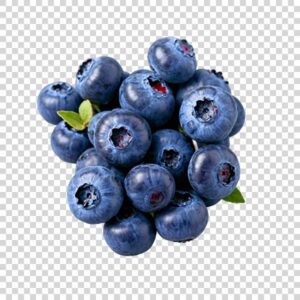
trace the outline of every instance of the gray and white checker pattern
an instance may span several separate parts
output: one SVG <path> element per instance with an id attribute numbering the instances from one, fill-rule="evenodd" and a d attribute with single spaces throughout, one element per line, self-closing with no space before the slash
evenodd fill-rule
<path id="1" fill-rule="evenodd" d="M 279 1 L 166 1 L 148 0 L 138 4 L 138 0 L 108 1 L 50 1 L 42 6 L 39 1 L 0 0 L 0 254 L 0 299 L 26 298 L 75 299 L 84 297 L 98 299 L 112 298 L 179 299 L 228 299 L 300 299 L 300 140 L 296 133 L 300 131 L 300 18 L 300 1 L 284 1 L 287 5 L 278 5 Z M 102 227 L 80 223 L 72 217 L 66 204 L 66 187 L 75 168 L 57 159 L 50 148 L 49 138 L 53 127 L 42 120 L 36 111 L 36 97 L 40 89 L 49 82 L 61 79 L 72 83 L 78 64 L 90 56 L 108 54 L 119 60 L 126 70 L 131 71 L 147 66 L 146 55 L 149 44 L 158 37 L 167 35 L 186 37 L 196 48 L 199 66 L 221 69 L 230 81 L 235 95 L 241 99 L 247 110 L 247 125 L 231 143 L 240 160 L 242 173 L 239 185 L 247 200 L 247 205 L 220 204 L 210 209 L 210 222 L 204 234 L 195 241 L 184 244 L 173 244 L 158 237 L 153 248 L 142 256 L 125 258 L 115 255 L 106 245 L 102 238 Z"/>

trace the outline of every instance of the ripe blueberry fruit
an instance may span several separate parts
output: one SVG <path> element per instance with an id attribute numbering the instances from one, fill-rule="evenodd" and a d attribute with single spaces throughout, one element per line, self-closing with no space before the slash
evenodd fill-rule
<path id="1" fill-rule="evenodd" d="M 151 127 L 157 128 L 167 123 L 172 116 L 175 105 L 175 100 L 172 92 L 165 82 L 152 72 L 147 70 L 141 70 L 133 73 L 124 80 L 119 91 L 119 99 L 121 107 L 135 112 L 146 119 Z"/>
<path id="2" fill-rule="evenodd" d="M 192 240 L 199 236 L 204 230 L 208 222 L 208 211 L 202 199 L 193 192 L 183 191 L 176 191 L 174 198 L 168 206 L 155 215 L 155 225 L 159 234 L 165 239 L 177 242 L 184 242 Z"/>
<path id="3" fill-rule="evenodd" d="M 62 121 L 56 125 L 51 135 L 51 145 L 53 150 L 58 157 L 62 160 L 66 162 L 72 163 L 76 163 L 77 160 L 82 153 L 86 150 L 92 146 L 89 140 L 87 135 L 86 130 L 78 131 L 71 127 L 63 121 Z"/>
<path id="4" fill-rule="evenodd" d="M 227 147 L 230 147 L 230 140 L 228 136 L 227 138 L 226 138 L 223 140 L 213 143 L 214 144 L 223 145 Z M 209 144 L 198 142 L 197 143 L 198 148 L 208 145 L 209 145 Z"/>
<path id="5" fill-rule="evenodd" d="M 235 100 L 237 108 L 237 119 L 229 135 L 230 136 L 232 136 L 236 134 L 240 131 L 243 126 L 245 122 L 245 111 L 243 106 L 241 102 L 235 97 L 233 97 Z"/>
<path id="6" fill-rule="evenodd" d="M 174 37 L 168 37 L 157 40 L 150 47 L 148 53 L 148 61 L 150 66 L 161 78 L 167 82 L 176 84 L 184 82 L 190 79 L 193 75 L 196 69 L 197 63 L 196 61 L 193 47 L 187 41 L 183 39 L 178 39 Z"/>
<path id="7" fill-rule="evenodd" d="M 104 238 L 109 247 L 115 252 L 121 255 L 127 256 L 136 255 L 143 253 L 150 249 L 155 239 L 156 235 L 156 231 L 153 222 L 149 217 L 142 213 L 137 211 L 131 207 L 127 204 L 127 205 L 122 207 L 118 215 L 106 223 L 103 230 Z"/>
<path id="8" fill-rule="evenodd" d="M 121 185 L 113 173 L 107 168 L 99 166 L 95 166 L 93 167 L 87 167 L 78 171 L 71 180 L 68 187 L 68 202 L 72 212 L 77 219 L 90 224 L 95 224 L 102 223 L 107 221 L 117 214 L 123 202 L 123 193 Z"/>
<path id="9" fill-rule="evenodd" d="M 208 199 L 220 199 L 230 194 L 235 188 L 239 180 L 240 174 L 240 168 L 238 160 L 236 156 L 228 147 L 221 145 L 214 145 L 212 144 L 199 148 L 193 155 L 188 168 L 188 177 L 191 185 L 196 192 L 202 197 Z"/>
<path id="10" fill-rule="evenodd" d="M 214 70 L 198 69 L 194 74 L 187 82 L 180 84 L 178 90 L 177 88 L 176 97 L 176 102 L 179 107 L 182 103 L 183 99 L 190 95 L 191 93 L 200 88 L 208 86 L 212 86 L 220 88 L 226 92 L 230 94 L 231 90 L 228 84 L 228 81 L 225 81 L 221 72 L 217 72 Z"/>
<path id="11" fill-rule="evenodd" d="M 94 145 L 94 138 L 96 126 L 98 124 L 99 120 L 101 120 L 103 116 L 104 116 L 111 111 L 103 111 L 94 115 L 90 121 L 88 127 L 88 136 L 91 143 L 92 144 Z"/>
<path id="12" fill-rule="evenodd" d="M 76 88 L 79 93 L 83 99 L 88 99 L 96 104 L 102 105 L 107 104 L 113 100 L 117 96 L 118 90 L 122 80 L 123 76 L 123 71 L 119 63 L 114 59 L 110 57 L 103 56 L 96 58 L 91 58 L 83 62 L 80 67 L 76 75 Z"/>
<path id="13" fill-rule="evenodd" d="M 145 212 L 151 212 L 156 211 L 168 205 L 174 195 L 175 191 L 175 182 L 173 177 L 168 170 L 158 165 L 152 164 L 146 164 L 142 165 L 139 165 L 130 170 L 125 179 L 124 185 L 128 196 L 132 202 L 133 206 L 139 210 Z"/>
<path id="14" fill-rule="evenodd" d="M 212 143 L 220 141 L 227 138 L 233 127 L 237 118 L 237 112 L 236 103 L 230 94 L 224 92 L 220 89 L 212 87 L 205 87 L 197 90 L 184 99 L 181 106 L 179 116 L 181 126 L 189 137 L 203 143 Z"/>
<path id="15" fill-rule="evenodd" d="M 100 153 L 113 165 L 124 167 L 130 167 L 142 161 L 150 146 L 151 142 L 151 131 L 147 122 L 140 116 L 133 112 L 122 109 L 116 109 L 105 115 L 96 126 L 95 135 L 95 148 Z"/>
<path id="16" fill-rule="evenodd" d="M 175 130 L 169 129 L 163 129 L 154 133 L 152 137 L 152 141 L 151 146 L 148 153 L 148 158 L 150 162 L 161 165 L 162 166 L 169 170 L 176 180 L 178 184 L 179 183 L 184 180 L 189 162 L 192 155 L 194 151 L 192 146 L 190 142 L 184 135 L 179 132 Z"/>
<path id="17" fill-rule="evenodd" d="M 69 84 L 65 82 L 54 82 L 44 87 L 39 94 L 38 98 L 37 107 L 39 112 L 44 119 L 48 122 L 52 124 L 57 124 L 63 119 L 56 113 L 59 111 L 73 111 L 77 112 L 82 99 L 75 89 Z"/>

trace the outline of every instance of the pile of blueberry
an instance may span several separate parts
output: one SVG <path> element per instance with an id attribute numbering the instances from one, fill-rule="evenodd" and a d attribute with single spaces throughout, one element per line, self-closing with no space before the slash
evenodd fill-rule
<path id="1" fill-rule="evenodd" d="M 196 238 L 203 232 L 208 222 L 208 208 L 223 199 L 230 202 L 245 202 L 236 186 L 240 176 L 240 168 L 237 156 L 229 149 L 229 138 L 239 132 L 245 121 L 245 113 L 242 104 L 231 94 L 231 90 L 221 73 L 214 70 L 198 69 L 193 47 L 185 40 L 172 37 L 167 37 L 158 40 L 152 44 L 148 52 L 148 59 L 151 70 L 138 70 L 128 75 L 114 58 L 104 56 L 89 59 L 82 63 L 76 75 L 75 88 L 66 82 L 55 82 L 44 87 L 38 97 L 38 109 L 44 120 L 56 125 L 51 136 L 51 145 L 54 152 L 63 161 L 76 164 L 76 172 L 69 184 L 67 194 L 70 209 L 77 219 L 90 224 L 104 223 L 104 238 L 113 251 L 121 255 L 135 255 L 145 252 L 152 246 L 157 232 L 165 239 L 176 242 L 185 242 Z"/>

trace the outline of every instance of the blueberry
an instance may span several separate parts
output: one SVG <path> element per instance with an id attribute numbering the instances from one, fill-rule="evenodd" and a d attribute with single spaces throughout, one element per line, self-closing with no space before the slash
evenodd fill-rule
<path id="1" fill-rule="evenodd" d="M 120 209 L 123 202 L 123 191 L 121 185 L 113 173 L 107 168 L 101 166 L 85 167 L 78 171 L 71 180 L 68 187 L 68 193 L 67 191 L 69 205 L 72 212 L 77 219 L 90 224 L 94 224 L 103 223 L 107 221 L 117 214 Z"/>
<path id="2" fill-rule="evenodd" d="M 223 145 L 227 147 L 230 147 L 230 140 L 228 136 L 227 138 L 226 138 L 223 140 L 213 143 L 214 144 Z M 200 142 L 197 142 L 197 144 L 198 148 L 208 145 L 208 144 Z"/>
<path id="3" fill-rule="evenodd" d="M 181 126 L 188 136 L 189 136 L 193 139 L 203 143 L 214 143 L 223 140 L 228 137 L 235 123 L 237 116 L 237 110 L 235 101 L 229 94 L 220 89 L 212 87 L 205 87 L 197 90 L 184 99 L 180 109 L 179 116 Z"/>
<path id="4" fill-rule="evenodd" d="M 100 120 L 110 111 L 103 111 L 94 115 L 90 121 L 88 127 L 88 136 L 90 141 L 94 146 L 94 137 L 96 125 L 98 124 L 99 120 Z"/>
<path id="5" fill-rule="evenodd" d="M 172 117 L 175 105 L 175 101 L 172 92 L 165 82 L 152 72 L 147 70 L 141 70 L 133 73 L 123 81 L 119 91 L 119 99 L 121 107 L 135 112 L 143 117 L 148 121 L 150 126 L 157 129 L 167 123 L 170 119 Z"/>
<path id="6" fill-rule="evenodd" d="M 96 126 L 95 135 L 95 147 L 98 152 L 103 154 L 103 155 L 111 164 L 126 168 L 130 167 L 142 161 L 150 146 L 151 142 L 151 131 L 147 122 L 140 116 L 132 112 L 122 109 L 116 109 L 105 115 Z"/>
<path id="7" fill-rule="evenodd" d="M 119 180 L 122 184 L 125 178 L 123 172 L 114 167 L 109 164 L 102 154 L 97 152 L 94 148 L 90 148 L 81 154 L 76 163 L 76 172 L 83 168 L 93 166 L 102 166 L 107 168 L 113 172 L 113 173 Z"/>
<path id="8" fill-rule="evenodd" d="M 123 206 L 120 211 L 118 215 L 106 223 L 105 223 L 103 232 L 105 241 L 112 250 L 120 255 L 128 256 L 137 255 L 145 252 L 150 249 L 154 242 L 156 235 L 156 231 L 153 222 L 149 217 L 142 213 L 135 210 L 129 206 Z"/>
<path id="9" fill-rule="evenodd" d="M 128 196 L 132 202 L 133 206 L 139 210 L 145 212 L 151 212 L 156 211 L 166 206 L 170 202 L 174 195 L 175 191 L 175 182 L 173 177 L 168 170 L 158 165 L 152 164 L 145 164 L 143 165 L 139 165 L 130 170 L 125 179 L 124 185 Z"/>
<path id="10" fill-rule="evenodd" d="M 223 199 L 219 198 L 211 199 L 207 199 L 203 198 L 204 204 L 205 202 L 206 207 L 210 207 L 215 205 L 221 201 Z"/>
<path id="11" fill-rule="evenodd" d="M 235 100 L 237 108 L 237 119 L 229 135 L 230 136 L 232 136 L 236 134 L 240 131 L 243 126 L 245 122 L 245 111 L 243 106 L 241 102 L 235 97 L 233 97 Z"/>
<path id="12" fill-rule="evenodd" d="M 191 185 L 196 192 L 202 197 L 208 199 L 220 199 L 228 195 L 233 191 L 237 184 L 240 176 L 240 168 L 238 160 L 236 156 L 228 147 L 221 145 L 208 145 L 198 149 L 193 155 L 188 168 L 188 177 Z"/>
<path id="13" fill-rule="evenodd" d="M 110 102 L 117 96 L 118 90 L 122 80 L 123 76 L 123 71 L 119 63 L 114 59 L 110 57 L 103 56 L 101 57 L 88 59 L 80 66 L 76 76 L 76 88 L 83 99 L 88 99 L 96 104 L 102 105 Z"/>
<path id="14" fill-rule="evenodd" d="M 194 193 L 186 191 L 176 191 L 175 195 L 171 203 L 165 208 L 155 215 L 155 225 L 159 234 L 165 239 L 176 242 L 184 242 L 192 240 L 199 236 L 204 230 L 208 222 L 208 211 L 202 199 Z"/>
<path id="15" fill-rule="evenodd" d="M 63 119 L 56 113 L 62 110 L 65 111 L 73 111 L 77 112 L 82 99 L 75 89 L 69 84 L 64 82 L 55 82 L 50 84 L 49 84 L 43 88 L 39 94 L 38 98 L 37 107 L 39 112 L 44 119 L 48 122 L 52 124 L 57 124 Z"/>
<path id="16" fill-rule="evenodd" d="M 148 54 L 148 61 L 151 68 L 164 80 L 168 82 L 173 84 L 180 83 L 184 82 L 190 79 L 193 75 L 196 69 L 197 63 L 196 61 L 193 47 L 184 39 L 178 39 L 174 37 L 168 37 L 157 40 L 153 43 L 149 49 Z"/>
<path id="17" fill-rule="evenodd" d="M 190 142 L 184 135 L 179 132 L 175 130 L 169 129 L 163 129 L 154 133 L 152 137 L 152 141 L 151 146 L 148 153 L 148 157 L 149 161 L 162 166 L 169 170 L 172 175 L 173 175 L 177 182 L 183 181 L 186 175 L 187 168 L 191 157 L 194 151 L 192 146 Z"/>
<path id="18" fill-rule="evenodd" d="M 89 148 L 92 147 L 89 140 L 87 135 L 86 130 L 82 131 L 78 131 L 72 128 L 67 124 L 63 121 L 62 121 L 56 125 L 51 135 L 51 145 L 53 150 L 58 157 L 62 160 L 66 162 L 72 163 L 76 163 L 77 160 L 82 153 Z"/>
<path id="19" fill-rule="evenodd" d="M 198 69 L 194 74 L 192 78 L 191 78 L 186 82 L 182 84 L 180 84 L 178 90 L 177 88 L 176 97 L 176 103 L 177 103 L 179 107 L 182 103 L 183 99 L 190 95 L 192 92 L 200 88 L 207 86 L 211 86 L 218 87 L 222 89 L 226 92 L 230 94 L 231 90 L 229 86 L 227 81 L 224 80 L 221 72 L 217 72 L 214 70 L 210 71 L 205 69 Z"/>

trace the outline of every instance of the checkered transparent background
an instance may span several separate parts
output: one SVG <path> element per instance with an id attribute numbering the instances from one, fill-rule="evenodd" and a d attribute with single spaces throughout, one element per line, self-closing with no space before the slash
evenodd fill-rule
<path id="1" fill-rule="evenodd" d="M 37 0 L 17 1 L 0 1 L 0 267 L 0 298 L 42 298 L 61 298 L 76 299 L 84 295 L 99 299 L 124 296 L 148 299 L 184 298 L 235 299 L 300 299 L 300 121 L 300 42 L 300 4 L 297 0 L 281 6 L 275 1 L 153 1 L 124 0 L 120 1 L 68 1 L 49 1 L 43 6 Z M 36 111 L 36 95 L 45 84 L 59 79 L 73 82 L 78 64 L 90 56 L 108 54 L 119 60 L 126 70 L 131 71 L 147 66 L 146 55 L 149 44 L 158 37 L 168 35 L 186 37 L 196 48 L 199 66 L 221 69 L 230 82 L 235 95 L 241 99 L 247 111 L 246 127 L 232 141 L 232 147 L 240 159 L 242 173 L 239 185 L 247 200 L 246 206 L 223 203 L 209 209 L 210 221 L 205 233 L 195 241 L 184 244 L 173 244 L 158 237 L 153 248 L 142 256 L 125 258 L 115 255 L 106 245 L 102 238 L 102 227 L 80 223 L 72 217 L 66 204 L 66 186 L 75 168 L 57 159 L 50 148 L 49 138 L 53 127 L 42 120 Z"/>

